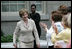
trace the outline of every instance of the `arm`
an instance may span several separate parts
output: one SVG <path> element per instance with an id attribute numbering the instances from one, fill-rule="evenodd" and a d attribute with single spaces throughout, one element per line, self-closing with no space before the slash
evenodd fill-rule
<path id="1" fill-rule="evenodd" d="M 58 34 L 58 31 L 56 26 L 53 20 L 52 22 L 52 26 L 56 34 Z"/>
<path id="2" fill-rule="evenodd" d="M 34 22 L 33 20 L 33 29 L 34 33 L 33 31 L 36 41 L 37 47 L 40 47 L 39 37 L 38 34 L 35 23 Z"/>
<path id="3" fill-rule="evenodd" d="M 41 22 L 40 21 L 40 24 L 44 29 L 47 33 L 47 31 L 48 29 L 46 24 Z"/>
<path id="4" fill-rule="evenodd" d="M 64 37 L 64 31 L 61 31 L 60 33 L 56 35 L 56 33 L 52 34 L 52 42 L 55 43 L 55 42 L 61 40 L 65 40 L 63 39 Z"/>
<path id="5" fill-rule="evenodd" d="M 17 42 L 16 41 L 19 30 L 19 24 L 17 22 L 17 25 L 13 34 L 13 44 L 16 49 L 17 47 Z"/>

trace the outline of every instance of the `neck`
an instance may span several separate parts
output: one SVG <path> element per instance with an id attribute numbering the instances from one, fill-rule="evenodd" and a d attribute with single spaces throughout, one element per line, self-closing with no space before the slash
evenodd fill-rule
<path id="1" fill-rule="evenodd" d="M 28 19 L 24 20 L 23 20 L 26 24 L 28 21 Z"/>
<path id="2" fill-rule="evenodd" d="M 36 12 L 31 12 L 34 14 Z"/>

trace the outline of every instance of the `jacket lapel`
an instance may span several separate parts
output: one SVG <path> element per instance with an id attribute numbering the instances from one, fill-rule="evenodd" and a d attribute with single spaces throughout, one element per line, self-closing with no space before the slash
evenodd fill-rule
<path id="1" fill-rule="evenodd" d="M 28 18 L 28 22 L 27 26 L 23 20 L 22 21 L 24 28 L 28 29 L 29 27 L 29 20 Z"/>

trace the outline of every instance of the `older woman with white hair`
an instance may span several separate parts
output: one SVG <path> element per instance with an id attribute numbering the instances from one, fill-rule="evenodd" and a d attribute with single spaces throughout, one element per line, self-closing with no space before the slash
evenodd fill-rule
<path id="1" fill-rule="evenodd" d="M 69 42 L 70 39 L 71 41 L 71 14 L 72 13 L 68 14 L 67 15 L 63 17 L 63 20 L 64 26 L 67 28 L 65 29 L 58 34 L 55 38 L 55 43 L 54 48 L 66 48 L 66 47 Z"/>

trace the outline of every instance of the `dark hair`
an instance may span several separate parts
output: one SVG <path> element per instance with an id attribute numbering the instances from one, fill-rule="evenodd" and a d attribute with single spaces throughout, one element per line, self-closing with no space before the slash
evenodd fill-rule
<path id="1" fill-rule="evenodd" d="M 69 7 L 67 9 L 68 13 L 71 12 L 71 6 L 67 6 Z"/>
<path id="2" fill-rule="evenodd" d="M 62 14 L 56 11 L 52 11 L 55 13 L 52 13 L 52 17 L 51 17 L 54 22 L 62 21 Z"/>
<path id="3" fill-rule="evenodd" d="M 52 11 L 51 14 L 57 13 L 61 14 L 61 11 Z"/>
<path id="4" fill-rule="evenodd" d="M 31 7 L 31 9 L 34 5 L 36 9 L 36 5 L 34 3 L 33 5 L 32 3 Z"/>
<path id="5" fill-rule="evenodd" d="M 68 13 L 67 10 L 67 6 L 65 5 L 60 5 L 58 9 L 60 11 L 61 11 L 62 14 L 65 15 Z"/>
<path id="6" fill-rule="evenodd" d="M 66 9 L 68 7 L 65 5 L 60 5 L 58 9 L 59 10 Z"/>

